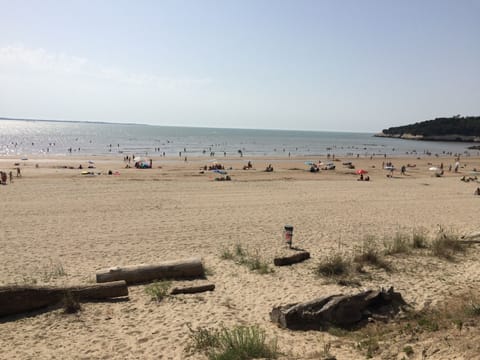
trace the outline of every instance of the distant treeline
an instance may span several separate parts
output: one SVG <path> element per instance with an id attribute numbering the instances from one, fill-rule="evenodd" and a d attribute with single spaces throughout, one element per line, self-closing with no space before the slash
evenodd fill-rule
<path id="1" fill-rule="evenodd" d="M 391 127 L 382 131 L 384 134 L 393 135 L 404 135 L 402 134 L 421 135 L 426 137 L 437 136 L 451 135 L 474 136 L 480 136 L 480 116 L 473 117 L 475 116 L 462 117 L 459 115 L 448 118 L 438 118 L 409 125 L 395 127 Z"/>

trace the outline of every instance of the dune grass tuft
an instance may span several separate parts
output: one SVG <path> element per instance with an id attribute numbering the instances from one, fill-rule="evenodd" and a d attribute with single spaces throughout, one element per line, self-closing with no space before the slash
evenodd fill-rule
<path id="1" fill-rule="evenodd" d="M 172 283 L 171 281 L 167 281 L 163 280 L 165 281 L 156 281 L 151 284 L 147 285 L 145 288 L 145 293 L 150 296 L 152 300 L 154 300 L 158 302 L 162 301 L 167 295 Z"/>
<path id="2" fill-rule="evenodd" d="M 236 244 L 233 252 L 227 249 L 224 249 L 221 254 L 220 257 L 225 260 L 233 260 L 238 264 L 243 265 L 247 267 L 252 271 L 254 271 L 260 274 L 266 274 L 274 272 L 273 268 L 265 261 L 261 257 L 258 250 L 253 253 L 253 254 L 243 248 L 241 244 Z"/>
<path id="3" fill-rule="evenodd" d="M 389 263 L 385 261 L 380 250 L 379 249 L 374 237 L 368 236 L 364 240 L 359 252 L 354 258 L 354 262 L 361 265 L 368 265 L 386 270 L 387 271 L 391 271 L 392 267 Z"/>
<path id="4" fill-rule="evenodd" d="M 209 360 L 237 360 L 260 359 L 276 359 L 279 355 L 276 338 L 273 341 L 267 342 L 265 331 L 256 326 L 237 326 L 230 329 L 223 327 L 219 329 L 207 329 L 201 328 L 194 330 L 190 328 L 191 333 L 190 337 L 192 342 L 189 349 L 193 351 L 202 352 L 207 356 Z"/>
<path id="5" fill-rule="evenodd" d="M 318 265 L 315 270 L 316 274 L 328 277 L 337 276 L 341 276 L 346 275 L 350 272 L 351 266 L 350 261 L 346 259 L 339 252 L 322 260 Z"/>
<path id="6" fill-rule="evenodd" d="M 459 236 L 452 232 L 447 231 L 442 228 L 441 227 L 436 236 L 431 243 L 430 247 L 433 255 L 447 260 L 453 260 L 455 255 L 460 252 L 465 252 L 465 246 L 459 240 Z"/>
<path id="7" fill-rule="evenodd" d="M 385 242 L 385 254 L 388 255 L 401 254 L 405 254 L 409 253 L 413 245 L 410 240 L 409 236 L 401 232 L 397 232 L 391 242 Z"/>

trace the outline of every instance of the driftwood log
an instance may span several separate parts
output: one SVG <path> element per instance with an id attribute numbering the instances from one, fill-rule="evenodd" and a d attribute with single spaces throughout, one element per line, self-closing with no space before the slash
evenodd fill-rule
<path id="1" fill-rule="evenodd" d="M 214 284 L 205 284 L 203 285 L 192 286 L 184 287 L 176 287 L 171 290 L 170 294 L 174 295 L 177 294 L 187 294 L 203 292 L 208 291 L 212 291 L 216 288 Z"/>
<path id="2" fill-rule="evenodd" d="M 480 231 L 478 232 L 474 232 L 467 235 L 462 236 L 460 241 L 463 243 L 467 244 L 472 243 L 480 243 Z"/>
<path id="3" fill-rule="evenodd" d="M 117 281 L 109 283 L 80 286 L 64 287 L 20 286 L 10 286 L 0 287 L 0 316 L 12 315 L 38 309 L 58 303 L 62 300 L 65 294 L 69 293 L 78 300 L 96 300 L 126 296 L 128 295 L 128 288 L 125 281 Z"/>
<path id="4" fill-rule="evenodd" d="M 97 283 L 109 282 L 111 281 L 124 280 L 128 283 L 138 283 L 164 279 L 175 279 L 204 277 L 204 268 L 200 258 L 192 258 L 183 260 L 162 262 L 156 265 L 137 265 L 121 267 L 114 267 L 97 271 L 96 276 Z"/>
<path id="5" fill-rule="evenodd" d="M 278 257 L 274 258 L 274 265 L 277 266 L 283 266 L 301 262 L 306 260 L 310 258 L 310 253 L 306 251 L 301 251 L 288 256 L 282 257 Z"/>
<path id="6" fill-rule="evenodd" d="M 277 307 L 274 307 L 270 314 L 270 319 L 281 327 L 296 330 L 316 330 L 325 329 L 331 326 L 346 328 L 352 327 L 361 323 L 362 321 L 375 316 L 386 318 L 393 316 L 406 304 L 400 293 L 394 291 L 392 287 L 390 289 L 377 291 L 373 290 L 369 290 L 353 295 L 333 295 L 319 298 L 308 302 L 291 304 Z"/>

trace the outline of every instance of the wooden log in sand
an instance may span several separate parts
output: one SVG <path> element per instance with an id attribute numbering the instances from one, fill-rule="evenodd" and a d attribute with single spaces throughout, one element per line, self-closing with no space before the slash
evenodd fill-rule
<path id="1" fill-rule="evenodd" d="M 472 243 L 480 243 L 480 231 L 478 232 L 474 232 L 467 235 L 462 236 L 460 241 L 463 243 L 467 244 Z"/>
<path id="2" fill-rule="evenodd" d="M 205 284 L 203 285 L 192 286 L 184 287 L 176 287 L 172 289 L 170 293 L 171 295 L 180 294 L 187 294 L 203 292 L 208 291 L 212 291 L 216 288 L 214 284 Z"/>
<path id="3" fill-rule="evenodd" d="M 29 311 L 56 304 L 62 300 L 66 293 L 71 293 L 77 300 L 96 300 L 126 296 L 128 295 L 128 288 L 125 281 L 116 281 L 111 283 L 80 286 L 64 287 L 38 286 L 10 286 L 0 287 L 0 316 L 12 315 Z"/>
<path id="4" fill-rule="evenodd" d="M 299 330 L 325 329 L 331 326 L 342 327 L 350 327 L 359 323 L 367 318 L 376 316 L 385 318 L 392 317 L 398 312 L 405 303 L 400 293 L 394 291 L 392 287 L 386 291 L 383 289 L 379 291 L 369 290 L 353 295 L 332 295 L 319 298 L 306 302 L 274 307 L 270 314 L 271 320 L 284 328 Z"/>
<path id="5" fill-rule="evenodd" d="M 283 257 L 280 257 L 274 258 L 274 265 L 277 266 L 283 266 L 301 262 L 306 260 L 310 258 L 310 253 L 306 251 L 302 251 L 300 252 L 296 252 L 295 254 Z"/>
<path id="6" fill-rule="evenodd" d="M 124 280 L 128 283 L 138 283 L 156 280 L 165 279 L 195 278 L 204 276 L 204 269 L 200 258 L 192 258 L 183 260 L 162 262 L 156 265 L 137 265 L 104 269 L 97 271 L 96 276 L 97 283 L 100 283 L 119 280 Z"/>

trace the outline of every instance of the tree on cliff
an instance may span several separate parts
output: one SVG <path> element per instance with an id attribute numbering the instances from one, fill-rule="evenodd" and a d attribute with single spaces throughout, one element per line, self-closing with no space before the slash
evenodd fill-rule
<path id="1" fill-rule="evenodd" d="M 384 134 L 391 135 L 401 135 L 405 134 L 420 135 L 428 137 L 431 136 L 454 135 L 469 136 L 480 136 L 480 116 L 474 117 L 473 116 L 463 117 L 458 115 L 448 118 L 437 118 L 433 120 L 430 120 L 408 125 L 395 127 L 391 127 L 382 131 Z"/>

